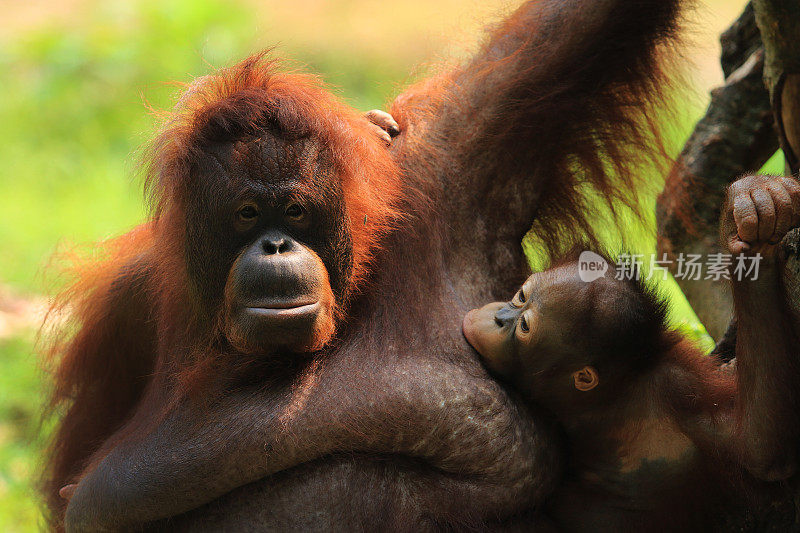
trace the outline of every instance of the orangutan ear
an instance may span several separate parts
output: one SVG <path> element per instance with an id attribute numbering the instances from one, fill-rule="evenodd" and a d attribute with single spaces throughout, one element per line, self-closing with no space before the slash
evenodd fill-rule
<path id="1" fill-rule="evenodd" d="M 588 391 L 596 387 L 599 383 L 599 375 L 595 368 L 587 366 L 572 374 L 575 388 L 580 391 Z"/>

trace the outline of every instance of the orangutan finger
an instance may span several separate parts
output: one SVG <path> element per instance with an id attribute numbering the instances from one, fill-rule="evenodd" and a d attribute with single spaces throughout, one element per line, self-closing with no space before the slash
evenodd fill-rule
<path id="1" fill-rule="evenodd" d="M 791 226 L 793 217 L 792 200 L 790 194 L 779 181 L 775 180 L 766 185 L 766 189 L 771 196 L 775 211 L 775 223 L 774 230 L 769 239 L 770 244 L 776 244 L 783 238 Z"/>
<path id="2" fill-rule="evenodd" d="M 756 241 L 758 237 L 758 214 L 754 203 L 749 194 L 740 194 L 734 198 L 733 207 L 734 218 L 736 225 L 736 232 L 739 239 L 745 242 L 751 243 Z"/>
<path id="3" fill-rule="evenodd" d="M 771 196 L 765 189 L 759 188 L 753 188 L 750 193 L 754 205 L 757 212 L 757 240 L 763 242 L 768 241 L 774 232 L 776 219 L 775 207 Z"/>

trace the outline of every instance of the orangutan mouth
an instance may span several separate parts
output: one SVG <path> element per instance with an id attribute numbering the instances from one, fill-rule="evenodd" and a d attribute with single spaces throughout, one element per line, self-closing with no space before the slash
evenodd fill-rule
<path id="1" fill-rule="evenodd" d="M 317 315 L 320 305 L 319 301 L 309 303 L 285 302 L 278 302 L 263 306 L 251 306 L 245 308 L 245 312 L 253 317 L 274 319 L 278 320 L 283 319 L 293 319 L 305 316 Z"/>

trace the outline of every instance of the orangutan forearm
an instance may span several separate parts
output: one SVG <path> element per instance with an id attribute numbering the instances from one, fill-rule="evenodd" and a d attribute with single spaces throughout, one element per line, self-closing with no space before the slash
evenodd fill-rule
<path id="1" fill-rule="evenodd" d="M 797 380 L 800 376 L 800 351 L 797 337 L 786 301 L 786 295 L 781 283 L 779 260 L 772 258 L 764 258 L 758 280 L 733 281 L 733 294 L 738 325 L 736 349 L 738 378 L 737 427 L 733 433 L 737 441 L 737 447 L 744 465 L 754 476 L 771 481 L 789 478 L 796 469 L 797 424 L 793 423 L 797 416 L 798 398 Z"/>
<path id="2" fill-rule="evenodd" d="M 363 388 L 343 394 L 342 374 L 355 370 L 330 362 L 304 375 L 279 409 L 257 393 L 239 393 L 224 398 L 204 415 L 184 405 L 145 439 L 121 445 L 108 454 L 80 483 L 67 510 L 67 528 L 72 531 L 126 527 L 186 512 L 243 485 L 337 451 L 404 455 L 422 460 L 439 469 L 459 476 L 442 477 L 441 490 L 457 485 L 458 492 L 469 494 L 477 509 L 502 509 L 510 495 L 528 486 L 525 474 L 542 455 L 550 452 L 545 446 L 535 450 L 519 443 L 539 440 L 521 416 L 511 417 L 507 406 L 497 405 L 496 392 L 476 388 L 475 379 L 458 367 L 433 362 L 427 382 L 410 380 L 395 372 L 364 377 Z M 376 389 L 384 392 L 378 412 L 373 408 Z M 482 381 L 480 387 L 497 387 L 489 381 Z M 461 422 L 455 425 L 448 417 L 457 417 Z M 518 500 L 536 496 L 520 494 Z"/>

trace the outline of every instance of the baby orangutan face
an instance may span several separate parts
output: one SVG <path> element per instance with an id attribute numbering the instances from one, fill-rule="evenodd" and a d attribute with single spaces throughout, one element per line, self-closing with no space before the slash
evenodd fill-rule
<path id="1" fill-rule="evenodd" d="M 579 279 L 577 263 L 571 262 L 553 269 L 531 275 L 509 302 L 495 302 L 469 312 L 464 319 L 462 328 L 467 341 L 478 351 L 488 369 L 533 395 L 546 394 L 551 387 L 590 390 L 599 383 L 597 371 L 587 364 L 586 358 L 581 357 L 583 350 L 576 340 L 587 333 L 582 331 L 582 317 L 595 312 L 606 295 L 606 287 L 614 284 L 605 277 L 588 283 Z"/>

